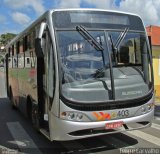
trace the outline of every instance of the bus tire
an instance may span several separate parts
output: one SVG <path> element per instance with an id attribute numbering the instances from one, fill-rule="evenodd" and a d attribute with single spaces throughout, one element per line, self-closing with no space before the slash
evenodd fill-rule
<path id="1" fill-rule="evenodd" d="M 39 131 L 40 126 L 39 121 L 39 117 L 38 106 L 34 101 L 32 104 L 32 123 L 34 128 L 38 131 Z"/>
<path id="2" fill-rule="evenodd" d="M 9 98 L 12 109 L 14 109 L 14 110 L 18 108 L 15 106 L 13 97 L 12 88 L 10 86 L 9 91 Z"/>
<path id="3" fill-rule="evenodd" d="M 39 131 L 39 121 L 38 110 L 38 106 L 35 102 L 34 104 L 34 100 L 33 102 L 32 100 L 29 96 L 27 99 L 27 113 L 28 117 L 32 124 L 34 128 L 38 131 Z"/>

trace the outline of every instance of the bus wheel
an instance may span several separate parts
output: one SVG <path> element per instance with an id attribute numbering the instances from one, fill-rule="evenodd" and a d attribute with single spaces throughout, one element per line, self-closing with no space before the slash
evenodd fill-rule
<path id="1" fill-rule="evenodd" d="M 29 119 L 30 120 L 31 120 L 33 126 L 38 132 L 39 128 L 39 119 L 38 116 L 39 118 L 38 113 L 38 105 L 36 105 L 33 101 L 32 102 L 30 97 L 29 96 L 27 99 L 27 112 Z"/>
<path id="2" fill-rule="evenodd" d="M 32 123 L 34 127 L 38 132 L 39 130 L 39 119 L 38 106 L 36 103 L 32 103 Z"/>
<path id="3" fill-rule="evenodd" d="M 12 109 L 17 109 L 17 108 L 14 103 L 13 93 L 12 92 L 12 88 L 10 87 L 9 95 L 9 99 L 11 104 Z"/>

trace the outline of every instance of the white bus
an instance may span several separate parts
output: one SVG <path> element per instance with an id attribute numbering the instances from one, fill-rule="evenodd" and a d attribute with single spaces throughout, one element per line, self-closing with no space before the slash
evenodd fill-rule
<path id="1" fill-rule="evenodd" d="M 6 64 L 7 92 L 13 107 L 18 108 L 29 117 L 36 129 L 44 134 L 49 140 L 72 140 L 132 130 L 145 128 L 150 126 L 154 113 L 154 92 L 153 79 L 152 60 L 150 48 L 144 25 L 141 19 L 138 15 L 128 13 L 95 9 L 59 9 L 55 10 L 49 10 L 15 38 L 6 47 L 7 51 L 6 60 Z"/>

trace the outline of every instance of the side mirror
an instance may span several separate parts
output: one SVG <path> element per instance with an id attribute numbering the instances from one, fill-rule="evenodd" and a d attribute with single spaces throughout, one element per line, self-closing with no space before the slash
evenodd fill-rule
<path id="1" fill-rule="evenodd" d="M 35 50 L 37 57 L 43 57 L 42 44 L 43 35 L 45 30 L 46 30 L 47 24 L 43 22 L 42 22 L 40 26 L 38 37 L 35 39 Z"/>
<path id="2" fill-rule="evenodd" d="M 151 52 L 152 55 L 152 47 L 151 36 L 148 36 L 149 43 Z"/>
<path id="3" fill-rule="evenodd" d="M 40 28 L 38 38 L 42 39 L 45 29 L 46 31 L 47 24 L 43 22 L 42 22 L 40 26 Z"/>
<path id="4" fill-rule="evenodd" d="M 44 74 L 45 70 L 44 61 L 44 56 L 42 48 L 42 42 L 44 31 L 46 30 L 47 24 L 43 22 L 42 22 L 40 26 L 38 37 L 35 39 L 35 51 L 37 58 L 37 73 L 40 74 Z M 40 81 L 42 80 L 40 79 L 39 79 Z M 40 78 L 43 76 L 39 77 Z"/>
<path id="5" fill-rule="evenodd" d="M 41 45 L 41 39 L 40 38 L 36 38 L 35 41 L 35 51 L 36 55 L 38 58 L 43 57 L 43 53 Z"/>

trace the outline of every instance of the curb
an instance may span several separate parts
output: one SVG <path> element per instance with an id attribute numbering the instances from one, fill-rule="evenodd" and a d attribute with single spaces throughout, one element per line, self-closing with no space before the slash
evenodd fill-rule
<path id="1" fill-rule="evenodd" d="M 21 153 L 17 150 L 13 149 L 10 149 L 1 145 L 0 146 L 0 154 L 23 154 Z"/>

